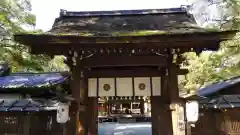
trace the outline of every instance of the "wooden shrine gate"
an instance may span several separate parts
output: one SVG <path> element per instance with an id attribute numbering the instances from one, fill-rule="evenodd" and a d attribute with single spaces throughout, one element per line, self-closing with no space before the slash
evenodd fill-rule
<path id="1" fill-rule="evenodd" d="M 152 135 L 172 135 L 177 133 L 174 131 L 175 121 L 172 122 L 172 115 L 174 111 L 175 105 L 180 103 L 178 88 L 178 75 L 187 74 L 186 70 L 181 70 L 179 64 L 183 61 L 182 54 L 191 51 L 199 53 L 203 50 L 217 50 L 220 42 L 226 40 L 235 35 L 235 31 L 216 32 L 210 31 L 197 27 L 193 17 L 187 13 L 185 9 L 179 8 L 171 9 L 145 10 L 110 11 L 82 12 L 70 12 L 62 10 L 60 13 L 60 17 L 56 19 L 52 28 L 48 33 L 42 34 L 21 34 L 15 35 L 15 40 L 25 45 L 30 46 L 33 54 L 64 55 L 67 57 L 66 64 L 70 67 L 72 74 L 72 78 L 71 85 L 72 95 L 75 99 L 71 106 L 70 110 L 71 119 L 68 123 L 68 135 L 97 135 L 97 96 L 138 96 L 146 95 L 151 96 L 152 120 Z"/>

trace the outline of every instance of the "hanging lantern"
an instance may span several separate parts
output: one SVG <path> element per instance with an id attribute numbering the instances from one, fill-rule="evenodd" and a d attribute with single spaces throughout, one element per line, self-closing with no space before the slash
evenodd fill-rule
<path id="1" fill-rule="evenodd" d="M 69 105 L 66 103 L 60 103 L 58 104 L 57 113 L 57 122 L 60 123 L 66 123 L 69 119 Z"/>
<path id="2" fill-rule="evenodd" d="M 189 122 L 193 122 L 193 123 L 197 122 L 199 115 L 199 105 L 197 101 L 190 101 L 186 103 L 186 113 L 187 121 Z"/>

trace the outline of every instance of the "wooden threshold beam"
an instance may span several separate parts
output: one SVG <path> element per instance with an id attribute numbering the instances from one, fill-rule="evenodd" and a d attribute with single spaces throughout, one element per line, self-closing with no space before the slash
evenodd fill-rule
<path id="1" fill-rule="evenodd" d="M 151 69 L 146 69 L 148 68 L 142 69 L 137 69 L 137 67 L 134 71 L 134 69 L 130 70 L 123 70 L 109 69 L 103 70 L 105 69 L 98 70 L 94 70 L 94 69 L 90 71 L 86 72 L 85 76 L 86 75 L 89 78 L 94 78 L 115 77 L 153 77 L 160 76 L 164 75 L 164 71 L 163 70 Z M 177 71 L 179 75 L 184 75 L 188 73 L 188 70 L 186 69 L 178 69 L 178 71 Z"/>

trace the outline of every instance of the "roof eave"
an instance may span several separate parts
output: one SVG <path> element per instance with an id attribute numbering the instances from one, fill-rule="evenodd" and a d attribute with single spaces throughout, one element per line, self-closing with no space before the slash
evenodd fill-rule
<path id="1" fill-rule="evenodd" d="M 203 40 L 205 36 L 205 38 L 209 38 L 211 36 L 215 37 L 214 39 L 216 40 L 223 41 L 231 39 L 235 36 L 237 31 L 235 30 L 230 30 L 232 31 L 212 32 L 201 32 L 187 33 L 181 34 L 183 33 L 175 34 L 150 35 L 142 36 L 92 36 L 87 36 L 67 35 L 61 35 L 41 34 L 18 34 L 14 35 L 14 39 L 15 41 L 28 46 L 34 46 L 34 44 L 44 43 L 45 44 L 57 43 L 62 44 L 74 44 L 74 42 L 79 43 L 77 44 L 86 43 L 99 44 L 104 43 L 112 44 L 115 43 L 125 43 L 130 44 L 135 42 L 138 43 L 145 42 L 149 41 L 149 43 L 154 43 L 165 42 L 165 40 L 162 40 L 164 39 L 169 36 L 171 37 L 171 42 L 176 42 L 173 38 L 174 36 L 177 37 L 179 36 L 183 38 L 180 39 L 188 41 L 188 36 L 191 40 L 191 37 L 196 36 L 202 36 Z M 162 37 L 162 39 L 158 39 Z M 96 41 L 100 42 L 96 43 Z"/>

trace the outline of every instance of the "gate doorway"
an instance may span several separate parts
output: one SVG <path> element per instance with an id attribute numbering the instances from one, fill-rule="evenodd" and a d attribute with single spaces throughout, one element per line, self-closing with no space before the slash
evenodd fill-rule
<path id="1" fill-rule="evenodd" d="M 129 110 L 131 114 L 137 114 L 142 115 L 150 113 L 150 99 L 146 97 L 141 97 L 139 96 L 135 98 L 133 97 L 128 96 L 125 96 L 121 97 L 100 97 L 98 100 L 99 117 L 100 116 L 110 116 L 116 114 L 124 114 L 126 111 L 127 108 Z"/>

